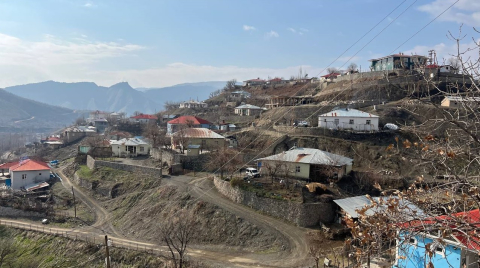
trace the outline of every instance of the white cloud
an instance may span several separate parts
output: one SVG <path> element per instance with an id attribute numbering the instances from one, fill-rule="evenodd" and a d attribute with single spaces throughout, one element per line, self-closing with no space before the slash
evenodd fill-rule
<path id="1" fill-rule="evenodd" d="M 88 2 L 84 4 L 83 7 L 90 8 L 96 7 L 96 5 L 91 2 Z"/>
<path id="2" fill-rule="evenodd" d="M 265 38 L 269 39 L 270 38 L 275 38 L 273 37 L 278 38 L 279 36 L 280 35 L 276 32 L 272 30 L 271 31 L 266 33 L 265 36 Z"/>
<path id="3" fill-rule="evenodd" d="M 0 87 L 18 84 L 23 84 L 34 80 L 59 79 L 71 75 L 76 75 L 76 72 L 90 69 L 91 65 L 104 59 L 124 56 L 128 55 L 145 48 L 141 46 L 132 44 L 123 45 L 113 42 L 94 42 L 84 39 L 77 38 L 70 41 L 61 40 L 52 35 L 46 34 L 43 40 L 33 42 L 22 40 L 16 37 L 0 33 L 0 73 L 7 74 L 11 77 L 3 76 L 0 80 Z"/>
<path id="4" fill-rule="evenodd" d="M 248 31 L 253 31 L 257 29 L 253 26 L 245 25 L 243 25 L 243 30 Z"/>
<path id="5" fill-rule="evenodd" d="M 309 32 L 309 30 L 304 28 L 300 28 L 300 31 L 303 32 Z"/>
<path id="6" fill-rule="evenodd" d="M 451 8 L 438 18 L 438 20 L 445 21 L 450 21 L 459 23 L 463 23 L 472 26 L 476 26 L 480 25 L 480 1 L 476 0 L 462 0 L 457 3 Z M 451 5 L 458 0 L 435 0 L 430 3 L 420 6 L 418 9 L 429 14 L 433 17 L 437 16 L 445 10 Z"/>
<path id="7" fill-rule="evenodd" d="M 309 32 L 309 30 L 304 28 L 300 28 L 297 30 L 294 28 L 290 27 L 286 29 L 291 32 L 299 35 L 303 35 L 308 32 Z"/>
<path id="8" fill-rule="evenodd" d="M 297 31 L 293 28 L 290 27 L 286 29 L 290 31 L 293 33 L 296 33 Z"/>

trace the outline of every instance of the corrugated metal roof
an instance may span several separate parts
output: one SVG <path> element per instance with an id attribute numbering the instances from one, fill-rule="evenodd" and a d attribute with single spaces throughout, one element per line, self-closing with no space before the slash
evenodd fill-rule
<path id="1" fill-rule="evenodd" d="M 145 145 L 149 144 L 140 139 L 136 138 L 124 138 L 122 139 L 117 141 L 115 140 L 111 140 L 110 143 L 112 145 L 120 145 L 133 146 L 141 145 Z"/>
<path id="2" fill-rule="evenodd" d="M 32 191 L 46 187 L 47 187 L 50 185 L 46 182 L 41 182 L 39 183 L 31 184 L 24 187 L 26 191 Z"/>
<path id="3" fill-rule="evenodd" d="M 474 102 L 478 102 L 480 101 L 480 97 L 472 97 L 456 96 L 446 96 L 445 98 L 452 101 L 465 101 Z"/>
<path id="4" fill-rule="evenodd" d="M 353 218 L 358 218 L 358 214 L 355 210 L 359 210 L 372 203 L 366 196 L 358 196 L 342 199 L 333 200 L 335 203 Z M 399 200 L 399 205 L 404 208 L 407 212 L 407 217 L 414 209 L 417 213 L 417 217 L 424 215 L 423 211 L 415 205 L 410 202 L 406 200 Z M 376 208 L 373 208 L 366 211 L 366 215 L 372 215 L 376 212 L 385 210 L 385 205 L 380 205 Z M 391 197 L 371 197 L 375 202 L 379 202 L 382 200 L 386 201 Z"/>
<path id="5" fill-rule="evenodd" d="M 267 157 L 258 159 L 256 160 L 264 160 L 279 161 L 292 162 L 324 165 L 339 166 L 348 165 L 353 163 L 353 159 L 316 149 L 308 148 L 296 148 L 285 152 Z"/>
<path id="6" fill-rule="evenodd" d="M 241 105 L 235 108 L 236 109 L 263 109 L 260 107 L 248 104 L 243 104 L 245 105 Z"/>
<path id="7" fill-rule="evenodd" d="M 177 136 L 181 135 L 185 137 L 192 138 L 205 138 L 218 139 L 222 139 L 226 138 L 222 136 L 209 129 L 203 128 L 187 128 L 180 131 L 178 131 L 172 134 L 172 136 Z M 182 134 L 179 133 L 183 132 L 182 133 Z"/>
<path id="8" fill-rule="evenodd" d="M 327 113 L 318 116 L 321 117 L 360 117 L 365 118 L 369 117 L 378 118 L 379 116 L 365 112 L 359 110 L 348 108 L 340 108 L 342 109 L 337 109 Z"/>

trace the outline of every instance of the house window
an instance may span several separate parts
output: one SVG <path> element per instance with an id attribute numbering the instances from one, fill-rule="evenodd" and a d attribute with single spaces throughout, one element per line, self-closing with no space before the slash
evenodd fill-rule
<path id="1" fill-rule="evenodd" d="M 295 169 L 296 174 L 298 172 L 299 173 L 301 169 L 300 170 L 301 167 L 300 166 L 296 166 Z"/>
<path id="2" fill-rule="evenodd" d="M 334 123 L 335 125 L 339 125 L 339 119 L 334 119 Z"/>
<path id="3" fill-rule="evenodd" d="M 22 174 L 22 179 L 26 179 L 27 178 L 27 174 Z"/>
<path id="4" fill-rule="evenodd" d="M 349 124 L 354 124 L 354 120 L 352 119 L 350 119 L 349 122 Z"/>
<path id="5" fill-rule="evenodd" d="M 369 125 L 371 124 L 371 120 L 366 120 L 366 124 Z"/>
<path id="6" fill-rule="evenodd" d="M 327 122 L 327 119 L 324 119 L 324 122 Z"/>
<path id="7" fill-rule="evenodd" d="M 144 147 L 140 147 L 140 152 L 144 152 Z"/>
<path id="8" fill-rule="evenodd" d="M 39 173 L 39 175 L 42 175 L 42 173 Z"/>
<path id="9" fill-rule="evenodd" d="M 417 246 L 417 239 L 414 237 L 410 237 L 408 242 L 413 245 L 416 246 Z"/>
<path id="10" fill-rule="evenodd" d="M 435 247 L 435 253 L 441 255 L 443 257 L 445 257 L 445 249 L 442 245 L 438 244 Z"/>

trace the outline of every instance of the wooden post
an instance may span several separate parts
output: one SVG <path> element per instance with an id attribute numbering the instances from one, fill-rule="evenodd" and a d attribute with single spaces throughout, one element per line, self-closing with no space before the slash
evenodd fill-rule
<path id="1" fill-rule="evenodd" d="M 72 185 L 73 202 L 74 204 L 74 213 L 75 217 L 74 215 L 75 219 L 77 216 L 77 212 L 76 214 L 77 209 L 76 211 L 76 205 L 75 198 L 74 189 Z"/>
<path id="2" fill-rule="evenodd" d="M 106 267 L 109 268 L 111 267 L 110 264 L 109 247 L 108 244 L 108 237 L 109 236 L 105 235 L 105 241 L 106 257 Z"/>

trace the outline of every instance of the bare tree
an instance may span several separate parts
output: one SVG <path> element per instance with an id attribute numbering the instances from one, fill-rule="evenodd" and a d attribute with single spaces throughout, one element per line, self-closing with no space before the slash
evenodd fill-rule
<path id="1" fill-rule="evenodd" d="M 474 262 L 478 262 L 478 251 L 471 248 L 480 248 L 480 220 L 475 212 L 480 206 L 480 193 L 478 179 L 480 175 L 480 113 L 478 113 L 480 89 L 477 79 L 480 74 L 480 58 L 477 52 L 473 54 L 468 52 L 480 49 L 480 44 L 475 43 L 475 47 L 462 50 L 460 44 L 464 37 L 454 37 L 450 32 L 450 37 L 457 43 L 458 53 L 455 58 L 458 59 L 462 77 L 445 86 L 445 82 L 437 81 L 424 77 L 422 82 L 426 88 L 433 89 L 422 94 L 418 91 L 413 91 L 410 97 L 424 106 L 429 106 L 435 113 L 435 121 L 425 116 L 424 123 L 411 127 L 406 126 L 403 130 L 410 133 L 415 139 L 397 139 L 397 149 L 392 145 L 386 149 L 408 160 L 409 166 L 415 169 L 416 175 L 406 188 L 384 190 L 377 186 L 382 192 L 383 198 L 370 198 L 370 204 L 358 210 L 359 220 L 345 219 L 353 236 L 347 243 L 353 248 L 359 264 L 375 255 L 380 255 L 385 252 L 394 244 L 400 268 L 412 259 L 410 250 L 415 246 L 416 238 L 428 236 L 433 240 L 425 244 L 420 252 L 424 267 L 434 267 L 436 262 L 434 256 L 441 253 L 450 241 L 459 241 L 463 248 L 461 254 L 474 254 Z M 443 108 L 432 99 L 445 96 L 457 98 L 458 105 L 452 108 Z M 404 105 L 405 110 L 414 112 L 415 105 Z M 479 263 L 464 263 L 465 267 L 477 267 Z"/>
<path id="2" fill-rule="evenodd" d="M 179 104 L 180 104 L 179 102 L 167 101 L 164 104 L 164 109 L 168 111 L 171 110 L 173 110 L 179 108 Z"/>
<path id="3" fill-rule="evenodd" d="M 285 164 L 282 160 L 282 159 L 281 155 L 275 155 L 276 160 L 275 158 L 274 160 L 263 161 L 263 165 L 262 167 L 266 172 L 266 173 L 271 179 L 272 185 L 274 182 L 274 178 L 279 175 L 282 171 Z"/>
<path id="4" fill-rule="evenodd" d="M 172 134 L 173 144 L 173 145 L 178 146 L 180 146 L 181 153 L 183 154 L 185 151 L 185 147 L 187 147 L 189 143 L 190 139 L 190 138 L 187 132 L 188 127 L 185 125 L 179 125 L 178 130 L 178 131 Z"/>
<path id="5" fill-rule="evenodd" d="M 452 57 L 447 60 L 447 64 L 450 65 L 454 72 L 458 74 L 461 68 L 461 62 L 458 58 Z"/>
<path id="6" fill-rule="evenodd" d="M 225 86 L 223 90 L 224 91 L 230 91 L 235 90 L 237 81 L 236 79 L 232 79 L 232 80 L 227 81 Z"/>
<path id="7" fill-rule="evenodd" d="M 235 171 L 239 170 L 239 168 L 243 165 L 243 161 L 239 158 L 238 151 L 230 148 L 222 147 L 216 151 L 210 154 L 206 166 L 210 169 L 215 171 L 215 173 L 219 173 L 222 180 L 224 177 L 224 173 L 227 173 L 227 177 L 231 177 Z"/>
<path id="8" fill-rule="evenodd" d="M 143 132 L 143 136 L 149 139 L 152 143 L 152 147 L 155 148 L 160 148 L 164 145 L 166 132 L 165 131 L 161 131 L 157 124 L 151 122 L 146 125 Z"/>
<path id="9" fill-rule="evenodd" d="M 175 268 L 182 268 L 186 266 L 186 259 L 187 247 L 195 233 L 198 220 L 197 216 L 191 211 L 190 211 L 185 208 L 179 211 L 173 211 L 164 217 L 165 221 L 160 225 L 160 229 L 163 242 L 167 245 Z"/>
<path id="10" fill-rule="evenodd" d="M 350 63 L 347 68 L 348 73 L 349 72 L 353 72 L 357 71 L 358 67 L 357 64 L 353 63 Z"/>
<path id="11" fill-rule="evenodd" d="M 338 68 L 334 67 L 331 67 L 327 68 L 327 73 L 329 74 L 338 73 L 340 72 Z"/>

